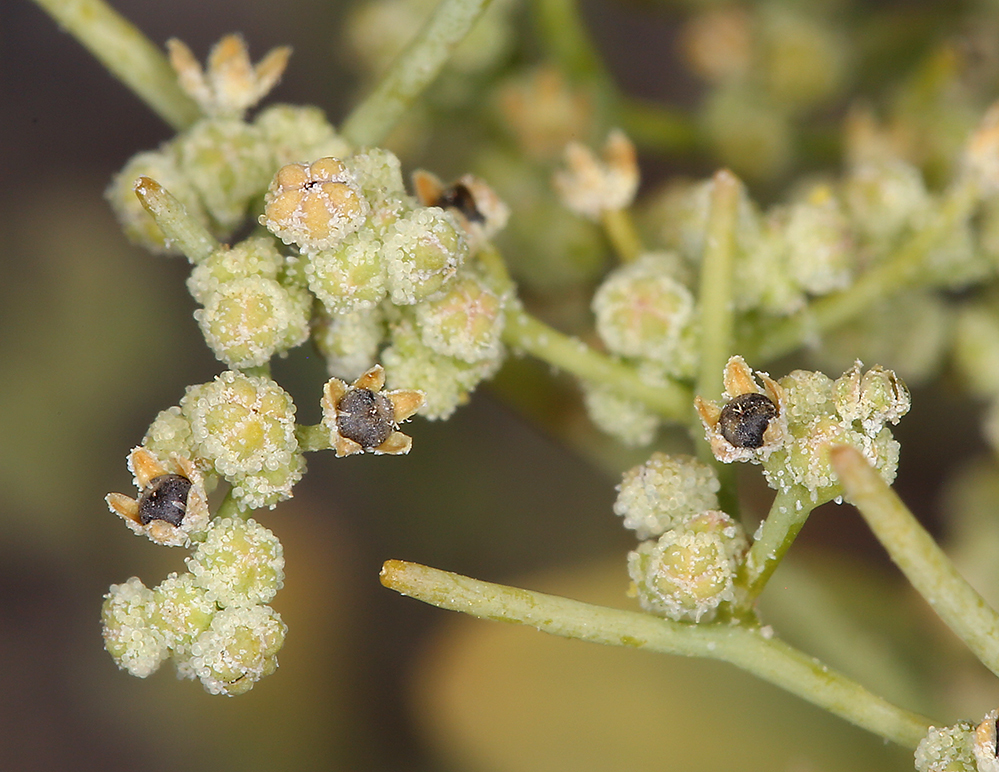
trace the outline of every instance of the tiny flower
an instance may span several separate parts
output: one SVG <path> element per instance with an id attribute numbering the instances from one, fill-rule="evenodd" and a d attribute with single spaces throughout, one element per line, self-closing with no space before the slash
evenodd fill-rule
<path id="1" fill-rule="evenodd" d="M 309 288 L 330 314 L 339 314 L 372 309 L 386 296 L 386 271 L 382 253 L 382 243 L 370 229 L 364 229 L 346 237 L 343 241 L 331 248 L 310 254 L 305 269 Z"/>
<path id="2" fill-rule="evenodd" d="M 330 433 L 330 443 L 339 457 L 365 452 L 380 454 L 405 454 L 410 451 L 412 439 L 398 430 L 399 423 L 409 419 L 424 403 L 423 392 L 408 390 L 383 391 L 386 375 L 381 365 L 375 365 L 349 385 L 335 377 L 326 383 L 322 400 L 323 423 Z"/>
<path id="3" fill-rule="evenodd" d="M 446 187 L 434 174 L 418 169 L 413 175 L 413 182 L 416 195 L 421 204 L 428 207 L 439 207 L 455 213 L 469 240 L 473 252 L 479 249 L 505 227 L 510 213 L 509 208 L 485 181 L 471 174 L 466 174 Z"/>
<path id="4" fill-rule="evenodd" d="M 296 244 L 307 253 L 330 248 L 361 227 L 369 212 L 369 205 L 356 181 L 341 160 L 330 157 L 321 159 L 310 164 L 298 163 L 283 166 L 275 175 L 266 194 L 264 212 L 259 222 L 288 244 Z"/>
<path id="5" fill-rule="evenodd" d="M 375 364 L 379 347 L 386 335 L 385 313 L 379 306 L 371 309 L 328 315 L 319 315 L 315 321 L 313 333 L 315 346 L 325 358 L 329 376 L 351 381 L 357 378 Z"/>
<path id="6" fill-rule="evenodd" d="M 639 185 L 639 172 L 635 147 L 622 131 L 614 130 L 609 135 L 603 148 L 601 161 L 588 147 L 577 142 L 568 143 L 565 150 L 565 169 L 555 172 L 553 183 L 564 205 L 572 211 L 595 221 L 606 211 L 626 209 L 633 201 Z"/>
<path id="7" fill-rule="evenodd" d="M 345 163 L 360 187 L 364 196 L 373 207 L 379 202 L 406 196 L 400 161 L 398 157 L 390 151 L 382 148 L 373 147 L 364 149 L 344 159 Z"/>
<path id="8" fill-rule="evenodd" d="M 192 457 L 190 421 L 181 413 L 180 407 L 175 406 L 160 412 L 152 422 L 142 442 L 143 447 L 155 456 L 162 458 L 168 458 L 172 455 L 179 457 Z"/>
<path id="9" fill-rule="evenodd" d="M 734 581 L 738 568 L 748 549 L 748 541 L 740 525 L 724 512 L 712 510 L 689 516 L 667 531 L 656 541 L 644 542 L 628 555 L 628 567 L 639 601 L 645 610 L 677 621 L 686 620 L 697 622 L 711 620 L 721 603 L 734 601 L 736 594 Z"/>
<path id="10" fill-rule="evenodd" d="M 216 293 L 221 285 L 236 279 L 251 277 L 260 277 L 277 280 L 287 261 L 276 247 L 274 240 L 268 237 L 251 237 L 231 246 L 222 245 L 206 259 L 194 267 L 187 283 L 188 289 L 196 301 L 204 305 L 212 295 Z"/>
<path id="11" fill-rule="evenodd" d="M 712 467 L 692 457 L 654 452 L 648 461 L 626 472 L 618 489 L 619 493 L 614 506 L 614 513 L 623 517 L 625 527 L 633 529 L 641 540 L 660 536 L 690 516 L 718 508 L 718 494 L 720 483 Z"/>
<path id="12" fill-rule="evenodd" d="M 208 693 L 235 696 L 249 691 L 258 680 L 274 672 L 278 665 L 276 654 L 283 645 L 287 629 L 280 616 L 269 605 L 228 607 L 218 612 L 207 629 L 190 645 L 190 659 L 177 666 L 182 674 L 188 673 L 199 678 Z"/>
<path id="13" fill-rule="evenodd" d="M 786 403 L 784 389 L 764 373 L 756 372 L 764 386 L 758 386 L 751 370 L 740 355 L 729 359 L 724 371 L 725 403 L 720 405 L 696 396 L 695 406 L 705 428 L 705 436 L 716 458 L 725 463 L 736 461 L 766 459 L 785 442 L 787 431 Z"/>
<path id="14" fill-rule="evenodd" d="M 387 283 L 392 303 L 399 305 L 411 305 L 435 295 L 454 277 L 469 251 L 467 240 L 453 215 L 437 207 L 420 208 L 401 217 L 389 229 L 384 240 L 383 255 L 387 270 Z"/>
<path id="15" fill-rule="evenodd" d="M 137 677 L 144 678 L 155 672 L 169 655 L 168 641 L 164 633 L 149 621 L 154 609 L 153 593 L 136 577 L 132 577 L 125 583 L 111 586 L 102 606 L 103 635 L 106 649 L 120 668 Z"/>
<path id="16" fill-rule="evenodd" d="M 273 49 L 255 67 L 251 64 L 246 44 L 238 34 L 224 36 L 212 49 L 207 60 L 207 67 L 203 70 L 188 47 L 178 39 L 167 40 L 167 46 L 170 62 L 177 74 L 181 86 L 199 105 L 205 115 L 214 116 L 241 117 L 244 112 L 262 99 L 280 80 L 292 50 L 286 46 Z"/>
<path id="17" fill-rule="evenodd" d="M 472 274 L 459 277 L 451 283 L 440 297 L 415 305 L 415 318 L 424 343 L 438 353 L 454 357 L 470 363 L 499 357 L 501 346 L 501 336 L 505 320 L 503 312 L 505 299 L 495 293 L 482 281 Z"/>
<path id="18" fill-rule="evenodd" d="M 144 535 L 156 543 L 169 546 L 181 546 L 189 543 L 192 535 L 202 532 L 207 525 L 209 517 L 208 505 L 202 476 L 191 460 L 183 457 L 171 456 L 164 463 L 146 448 L 136 447 L 129 454 L 128 465 L 139 493 L 138 500 L 119 493 L 108 493 L 106 500 L 111 511 L 120 516 L 134 533 Z"/>
<path id="19" fill-rule="evenodd" d="M 185 652 L 196 637 L 208 628 L 217 609 L 215 602 L 209 598 L 205 589 L 197 585 L 193 576 L 189 573 L 180 574 L 172 573 L 152 591 L 153 603 L 149 617 L 151 624 L 163 633 L 170 649 L 175 652 Z"/>
<path id="20" fill-rule="evenodd" d="M 279 168 L 285 165 L 315 158 L 332 157 L 343 158 L 351 152 L 350 144 L 344 138 L 339 136 L 320 108 L 313 106 L 302 106 L 283 104 L 275 104 L 261 110 L 254 120 L 254 125 L 260 132 L 264 142 L 274 155 L 273 168 Z"/>
<path id="21" fill-rule="evenodd" d="M 285 564 L 282 545 L 272 532 L 252 519 L 224 518 L 212 522 L 204 540 L 197 544 L 193 553 L 186 562 L 195 584 L 204 589 L 209 600 L 223 607 L 238 606 L 250 606 L 270 602 L 283 585 Z"/>
<path id="22" fill-rule="evenodd" d="M 915 768 L 918 772 L 979 772 L 975 759 L 973 747 L 975 728 L 970 722 L 962 721 L 952 726 L 944 727 L 930 727 L 927 734 L 920 742 L 914 754 Z"/>

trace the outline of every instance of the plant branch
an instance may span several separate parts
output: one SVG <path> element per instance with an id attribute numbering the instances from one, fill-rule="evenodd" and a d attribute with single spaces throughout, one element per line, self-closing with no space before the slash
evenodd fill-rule
<path id="1" fill-rule="evenodd" d="M 858 509 L 875 535 L 910 582 L 948 626 L 993 673 L 999 675 L 999 616 L 957 571 L 953 564 L 888 484 L 856 448 L 838 445 L 830 451 L 830 460 L 849 499 Z"/>
<path id="2" fill-rule="evenodd" d="M 746 602 L 750 603 L 758 596 L 794 541 L 811 512 L 818 505 L 811 500 L 807 490 L 800 486 L 792 486 L 789 490 L 777 492 L 770 510 L 760 529 L 747 557 L 745 585 L 747 592 Z"/>
<path id="3" fill-rule="evenodd" d="M 430 18 L 412 41 L 398 56 L 372 92 L 352 112 L 343 123 L 341 133 L 356 146 L 379 145 L 396 125 L 404 113 L 436 78 L 454 50 L 467 34 L 489 4 L 489 0 L 441 0 Z"/>
<path id="4" fill-rule="evenodd" d="M 134 186 L 134 191 L 143 205 L 169 240 L 175 241 L 183 253 L 192 264 L 197 264 L 208 258 L 212 253 L 220 247 L 219 243 L 202 224 L 188 214 L 185 207 L 168 191 L 151 178 L 142 176 L 137 179 Z"/>
<path id="5" fill-rule="evenodd" d="M 619 261 L 623 263 L 633 262 L 645 251 L 629 209 L 610 209 L 602 212 L 601 217 L 601 225 Z"/>
<path id="6" fill-rule="evenodd" d="M 559 597 L 481 581 L 417 564 L 391 560 L 382 567 L 381 582 L 387 587 L 430 604 L 482 618 L 530 625 L 550 634 L 603 644 L 629 647 L 676 655 L 706 657 L 727 661 L 884 738 L 913 749 L 925 735 L 931 720 L 889 703 L 843 675 L 774 638 L 767 638 L 760 628 L 726 625 L 695 625 L 673 622 L 646 614 L 603 607 Z"/>
<path id="7" fill-rule="evenodd" d="M 141 31 L 102 0 L 34 0 L 37 4 L 74 37 L 118 79 L 130 89 L 170 126 L 179 131 L 185 129 L 201 116 L 196 104 L 179 86 L 177 76 L 163 53 Z"/>

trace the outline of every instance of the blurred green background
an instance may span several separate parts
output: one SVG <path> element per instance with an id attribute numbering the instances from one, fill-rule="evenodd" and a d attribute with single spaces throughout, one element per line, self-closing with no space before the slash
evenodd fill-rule
<path id="1" fill-rule="evenodd" d="M 186 385 L 210 380 L 220 369 L 197 335 L 182 262 L 151 257 L 125 243 L 102 197 L 103 188 L 129 156 L 169 138 L 169 130 L 28 0 L 0 2 L 0 435 L 0 770 L 442 770 L 832 770 L 907 769 L 909 755 L 721 664 L 685 661 L 546 638 L 533 631 L 459 619 L 383 590 L 376 579 L 383 559 L 408 559 L 485 578 L 630 608 L 623 556 L 634 543 L 611 512 L 616 475 L 600 470 L 484 390 L 446 423 L 413 422 L 414 453 L 400 458 L 313 456 L 294 500 L 258 517 L 282 539 L 287 557 L 287 584 L 273 604 L 291 628 L 278 672 L 240 699 L 210 697 L 195 683 L 177 681 L 167 668 L 144 682 L 121 673 L 102 649 L 98 609 L 107 586 L 136 575 L 151 585 L 182 565 L 184 554 L 135 538 L 105 509 L 104 494 L 131 488 L 124 458 L 158 410 L 177 403 Z M 275 45 L 290 43 L 296 51 L 275 100 L 321 105 L 336 123 L 344 114 L 356 86 L 339 38 L 345 6 L 326 2 L 130 2 L 114 4 L 158 43 L 178 35 L 201 56 L 222 33 L 243 31 L 255 59 Z M 879 633 L 918 662 L 919 636 L 947 637 L 903 590 L 853 511 L 821 510 L 803 534 L 802 553 L 850 555 L 876 574 L 827 571 L 817 591 L 857 597 L 857 575 L 887 603 L 849 610 L 882 621 Z M 974 410 L 943 389 L 918 395 L 903 428 L 902 490 L 932 520 L 938 481 L 968 452 L 978 449 Z M 669 81 L 668 60 L 657 71 L 627 43 L 649 16 L 648 35 L 669 34 L 677 21 L 670 10 L 593 7 L 609 56 L 626 83 Z M 323 363 L 304 349 L 275 365 L 275 377 L 296 396 L 302 421 L 316 421 Z M 979 670 L 953 654 L 969 685 L 956 684 L 950 705 L 988 709 L 998 697 Z M 792 600 L 774 602 L 792 634 L 816 642 Z M 548 370 L 517 366 L 503 377 L 507 384 Z M 890 628 L 884 615 L 901 604 L 908 620 Z M 541 401 L 533 407 L 554 417 L 564 408 Z M 427 157 L 404 158 L 407 172 Z"/>

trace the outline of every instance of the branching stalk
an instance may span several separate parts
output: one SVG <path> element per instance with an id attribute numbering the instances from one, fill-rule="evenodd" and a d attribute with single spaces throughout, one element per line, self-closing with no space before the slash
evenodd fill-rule
<path id="1" fill-rule="evenodd" d="M 757 597 L 789 549 L 811 512 L 818 505 L 811 501 L 809 492 L 800 486 L 794 486 L 788 491 L 778 491 L 770 510 L 760 529 L 747 557 L 746 566 L 746 577 L 747 601 L 751 601 Z"/>
<path id="2" fill-rule="evenodd" d="M 73 36 L 119 80 L 129 88 L 169 125 L 179 131 L 185 129 L 201 116 L 196 104 L 178 85 L 177 76 L 163 53 L 136 27 L 101 0 L 34 0 L 37 4 L 58 22 L 60 26 Z"/>
<path id="3" fill-rule="evenodd" d="M 403 594 L 440 607 L 488 619 L 525 624 L 554 635 L 610 645 L 631 647 L 669 654 L 712 658 L 729 662 L 886 739 L 913 749 L 924 736 L 932 721 L 927 718 L 895 706 L 855 682 L 775 638 L 768 638 L 761 629 L 727 625 L 694 625 L 668 621 L 647 614 L 604 607 L 522 589 L 484 582 L 417 564 L 394 560 L 384 563 L 381 574 L 382 584 Z"/>

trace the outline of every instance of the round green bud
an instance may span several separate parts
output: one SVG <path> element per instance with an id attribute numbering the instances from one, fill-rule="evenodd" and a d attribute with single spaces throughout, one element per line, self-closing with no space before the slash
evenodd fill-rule
<path id="1" fill-rule="evenodd" d="M 156 181 L 182 203 L 190 216 L 207 226 L 209 219 L 197 193 L 178 166 L 177 158 L 172 145 L 164 144 L 159 150 L 140 153 L 132 157 L 121 171 L 114 177 L 105 194 L 129 240 L 154 252 L 180 255 L 181 251 L 169 241 L 135 194 L 134 187 L 136 180 L 143 175 Z"/>
<path id="2" fill-rule="evenodd" d="M 391 344 L 382 353 L 382 363 L 385 369 L 389 388 L 422 391 L 425 395 L 425 404 L 420 410 L 421 415 L 431 420 L 448 418 L 458 406 L 468 401 L 469 394 L 481 381 L 490 377 L 498 370 L 502 360 L 502 356 L 471 364 L 455 358 L 438 354 L 423 343 L 411 319 L 401 319 L 391 326 Z"/>
<path id="3" fill-rule="evenodd" d="M 806 300 L 804 292 L 793 276 L 789 266 L 790 250 L 779 217 L 770 217 L 757 240 L 738 256 L 734 268 L 734 304 L 739 311 L 761 311 L 766 314 L 781 316 L 786 316 L 799 311 L 804 307 Z"/>
<path id="4" fill-rule="evenodd" d="M 830 24 L 811 14 L 796 12 L 787 6 L 771 5 L 761 15 L 761 69 L 768 94 L 775 102 L 797 111 L 826 100 L 840 89 L 845 75 L 844 53 L 848 45 L 836 35 Z"/>
<path id="5" fill-rule="evenodd" d="M 351 152 L 350 144 L 337 133 L 320 108 L 313 106 L 301 106 L 285 104 L 276 104 L 263 109 L 257 116 L 253 124 L 261 134 L 263 141 L 273 154 L 273 169 L 292 163 L 303 162 L 322 157 L 344 157 Z"/>
<path id="6" fill-rule="evenodd" d="M 150 426 L 142 442 L 143 446 L 159 458 L 166 459 L 173 455 L 186 459 L 192 455 L 192 438 L 190 422 L 182 413 L 180 407 L 174 406 L 159 413 Z"/>
<path id="7" fill-rule="evenodd" d="M 915 752 L 915 769 L 919 772 L 979 772 L 974 756 L 973 749 L 974 726 L 969 722 L 961 722 L 949 727 L 930 727 L 928 733 L 920 742 Z"/>
<path id="8" fill-rule="evenodd" d="M 779 384 L 785 390 L 785 400 L 784 411 L 789 423 L 805 423 L 816 417 L 835 414 L 834 381 L 819 371 L 795 370 L 779 380 Z"/>
<path id="9" fill-rule="evenodd" d="M 641 605 L 646 611 L 678 621 L 710 621 L 720 604 L 735 600 L 734 578 L 748 548 L 748 541 L 740 525 L 725 513 L 718 511 L 707 511 L 686 517 L 674 528 L 665 532 L 657 542 L 646 541 L 628 555 L 628 568 Z"/>
<path id="10" fill-rule="evenodd" d="M 209 346 L 219 360 L 234 368 L 254 367 L 266 363 L 274 354 L 283 352 L 302 344 L 309 336 L 309 316 L 311 309 L 311 299 L 306 291 L 295 288 L 287 289 L 275 280 L 257 276 L 250 276 L 229 281 L 219 285 L 214 293 L 207 297 L 205 308 L 195 311 L 194 316 Z"/>
<path id="11" fill-rule="evenodd" d="M 956 364 L 970 390 L 978 396 L 993 397 L 999 393 L 999 313 L 991 304 L 976 303 L 962 306 L 958 314 L 954 339 L 955 347 L 954 351 Z"/>
<path id="12" fill-rule="evenodd" d="M 252 237 L 244 240 L 230 247 L 223 244 L 203 262 L 195 266 L 187 282 L 188 289 L 195 300 L 205 305 L 210 296 L 217 292 L 220 285 L 239 278 L 260 277 L 277 280 L 285 264 L 285 258 L 278 250 L 273 239 L 265 237 Z"/>
<path id="13" fill-rule="evenodd" d="M 346 166 L 350 169 L 361 188 L 363 194 L 374 207 L 377 202 L 397 200 L 407 196 L 401 170 L 401 164 L 397 156 L 390 151 L 380 148 L 367 148 L 344 159 Z"/>
<path id="14" fill-rule="evenodd" d="M 696 352 L 689 347 L 695 325 L 695 306 L 693 296 L 686 287 L 669 274 L 674 262 L 672 256 L 653 253 L 611 272 L 594 296 L 592 304 L 600 337 L 612 352 L 625 356 L 649 358 L 668 366 L 673 375 L 690 375 L 695 364 Z"/>
<path id="15" fill-rule="evenodd" d="M 904 161 L 893 159 L 878 163 L 870 162 L 853 168 L 844 185 L 844 194 L 851 221 L 856 229 L 867 239 L 881 243 L 888 242 L 896 237 L 904 230 L 921 222 L 930 208 L 930 198 L 919 170 Z"/>
<path id="16" fill-rule="evenodd" d="M 649 410 L 644 403 L 621 396 L 615 391 L 606 388 L 599 384 L 582 382 L 584 404 L 588 416 L 597 428 L 629 446 L 645 446 L 652 442 L 662 422 L 659 416 Z"/>
<path id="17" fill-rule="evenodd" d="M 283 645 L 287 628 L 273 609 L 265 605 L 225 608 L 215 615 L 209 628 L 192 643 L 190 658 L 182 667 L 197 676 L 208 693 L 235 696 L 249 691 L 257 681 L 277 669 L 277 653 Z"/>
<path id="18" fill-rule="evenodd" d="M 295 407 L 290 395 L 269 378 L 250 376 L 227 370 L 208 383 L 189 387 L 180 405 L 191 424 L 193 442 L 198 454 L 212 463 L 219 474 L 227 478 L 239 475 L 278 470 L 297 465 L 299 453 L 295 432 Z"/>
<path id="19" fill-rule="evenodd" d="M 853 246 L 850 225 L 838 202 L 828 187 L 821 186 L 814 189 L 806 201 L 794 204 L 788 208 L 783 225 L 783 238 L 788 250 L 787 263 L 789 272 L 798 286 L 810 295 L 823 295 L 849 286 L 853 273 L 855 252 Z"/>
<path id="20" fill-rule="evenodd" d="M 415 210 L 401 217 L 389 229 L 384 241 L 383 257 L 387 270 L 387 283 L 391 300 L 395 305 L 411 305 L 435 295 L 453 278 L 468 253 L 467 242 L 460 228 L 451 214 L 437 207 L 423 207 Z"/>
<path id="21" fill-rule="evenodd" d="M 703 127 L 723 162 L 741 176 L 752 179 L 772 179 L 786 170 L 793 159 L 792 151 L 795 146 L 790 122 L 786 112 L 775 106 L 765 94 L 740 82 L 736 82 L 714 89 L 705 101 L 702 116 Z"/>
<path id="22" fill-rule="evenodd" d="M 325 358 L 330 376 L 351 382 L 375 365 L 378 350 L 386 334 L 385 313 L 377 306 L 371 309 L 331 315 L 320 315 L 314 328 L 314 341 L 317 348 Z"/>
<path id="23" fill-rule="evenodd" d="M 229 480 L 232 485 L 232 493 L 236 501 L 244 508 L 255 509 L 264 507 L 273 508 L 279 503 L 292 497 L 293 486 L 303 477 L 307 464 L 302 453 L 292 456 L 290 463 L 272 470 L 264 469 L 254 473 L 234 474 Z"/>
<path id="24" fill-rule="evenodd" d="M 282 545 L 272 532 L 252 519 L 225 518 L 212 521 L 204 541 L 197 544 L 193 553 L 187 560 L 187 565 L 195 583 L 205 590 L 208 599 L 222 607 L 239 606 L 250 606 L 271 601 L 283 584 L 285 564 Z"/>
<path id="25" fill-rule="evenodd" d="M 274 169 L 270 150 L 255 127 L 238 120 L 218 118 L 201 120 L 176 139 L 176 149 L 181 170 L 199 196 L 208 213 L 226 235 L 244 222 L 249 201 L 265 192 Z"/>
<path id="26" fill-rule="evenodd" d="M 719 505 L 717 495 L 720 483 L 712 467 L 692 457 L 655 452 L 648 461 L 626 472 L 618 489 L 618 496 L 614 506 L 614 513 L 623 517 L 625 527 L 635 530 L 640 540 L 659 536 L 690 517 L 709 510 L 717 510 Z"/>
<path id="27" fill-rule="evenodd" d="M 834 383 L 834 390 L 836 409 L 840 416 L 849 423 L 859 422 L 865 433 L 874 437 L 886 423 L 896 424 L 911 408 L 911 397 L 905 385 L 892 371 L 880 366 L 874 366 L 861 376 L 861 364 L 859 361 Z"/>
<path id="28" fill-rule="evenodd" d="M 381 242 L 372 230 L 366 228 L 347 237 L 331 249 L 319 251 L 310 255 L 305 270 L 310 290 L 323 304 L 330 315 L 370 309 L 379 303 L 386 295 L 386 275 Z"/>
<path id="29" fill-rule="evenodd" d="M 164 631 L 151 623 L 150 618 L 155 606 L 152 592 L 136 577 L 132 577 L 125 583 L 111 586 L 102 606 L 103 637 L 106 649 L 120 668 L 137 677 L 144 678 L 156 671 L 169 655 L 168 641 Z"/>
<path id="30" fill-rule="evenodd" d="M 217 609 L 214 601 L 209 598 L 206 590 L 196 584 L 194 576 L 188 573 L 180 574 L 172 573 L 153 590 L 154 605 L 150 617 L 150 623 L 164 634 L 169 648 L 176 652 L 185 652 L 196 637 L 207 629 Z"/>
<path id="31" fill-rule="evenodd" d="M 415 317 L 423 342 L 437 353 L 455 357 L 469 363 L 496 358 L 501 354 L 501 336 L 505 319 L 503 312 L 504 299 L 490 290 L 487 285 L 469 272 L 451 282 L 440 297 L 420 303 L 415 306 Z"/>

